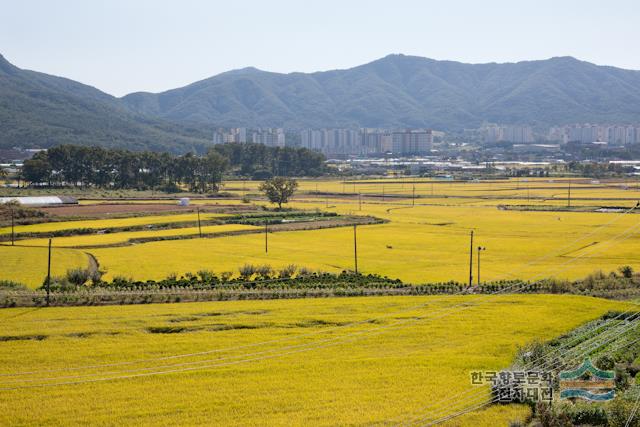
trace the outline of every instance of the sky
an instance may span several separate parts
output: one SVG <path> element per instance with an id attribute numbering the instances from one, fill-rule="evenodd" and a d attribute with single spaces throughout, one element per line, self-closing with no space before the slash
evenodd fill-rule
<path id="1" fill-rule="evenodd" d="M 182 86 L 229 70 L 251 66 L 274 72 L 309 72 L 353 67 L 395 53 L 474 63 L 522 61 L 568 55 L 597 64 L 640 70 L 640 2 L 636 0 L 358 0 L 263 0 L 229 0 L 223 1 L 207 0 L 0 0 L 0 54 L 18 67 L 71 78 L 117 96 L 138 91 L 158 92 Z"/>

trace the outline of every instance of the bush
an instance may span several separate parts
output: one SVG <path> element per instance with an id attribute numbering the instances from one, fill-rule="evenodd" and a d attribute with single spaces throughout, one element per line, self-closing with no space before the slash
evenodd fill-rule
<path id="1" fill-rule="evenodd" d="M 282 278 L 288 278 L 292 277 L 295 273 L 297 269 L 297 265 L 291 264 L 283 268 L 279 271 L 279 277 Z"/>
<path id="2" fill-rule="evenodd" d="M 253 276 L 256 272 L 256 267 L 251 264 L 245 264 L 239 268 L 239 272 L 241 277 L 244 279 L 248 279 Z"/>
<path id="3" fill-rule="evenodd" d="M 50 290 L 53 292 L 71 292 L 77 290 L 78 286 L 70 281 L 67 277 L 51 277 Z M 46 279 L 40 289 L 46 290 L 47 286 Z"/>
<path id="4" fill-rule="evenodd" d="M 106 274 L 106 270 L 102 270 L 96 269 L 90 273 L 90 277 L 91 283 L 93 286 L 97 286 L 101 284 L 102 282 L 102 277 Z"/>
<path id="5" fill-rule="evenodd" d="M 628 399 L 624 395 L 616 398 L 607 404 L 606 409 L 608 424 L 611 427 L 640 427 L 640 418 L 635 417 L 628 422 L 634 407 L 634 402 Z"/>
<path id="6" fill-rule="evenodd" d="M 258 266 L 254 269 L 257 274 L 257 275 L 264 279 L 268 279 L 273 270 L 272 270 L 271 266 L 267 265 L 260 265 L 262 266 Z"/>
<path id="7" fill-rule="evenodd" d="M 626 278 L 632 278 L 633 276 L 634 271 L 632 267 L 627 265 L 628 266 L 624 266 L 619 269 L 620 273 Z"/>
<path id="8" fill-rule="evenodd" d="M 214 273 L 212 271 L 208 270 L 201 270 L 197 272 L 197 274 L 203 282 L 209 282 L 213 281 L 216 277 Z"/>
<path id="9" fill-rule="evenodd" d="M 252 178 L 252 180 L 263 180 L 270 179 L 274 176 L 273 175 L 270 171 L 266 170 L 257 170 L 253 173 Z"/>
<path id="10" fill-rule="evenodd" d="M 601 425 L 607 425 L 607 414 L 604 407 L 602 405 L 578 401 L 575 403 L 565 401 L 557 405 L 554 409 L 557 414 L 562 414 L 569 418 L 573 425 L 590 425 L 594 426 Z"/>
<path id="11" fill-rule="evenodd" d="M 161 191 L 167 193 L 177 193 L 182 192 L 182 190 L 177 184 L 173 183 L 168 183 L 158 188 Z"/>
<path id="12" fill-rule="evenodd" d="M 612 357 L 608 355 L 604 355 L 602 356 L 596 360 L 595 365 L 598 369 L 605 370 L 611 370 L 615 367 L 615 362 Z"/>
<path id="13" fill-rule="evenodd" d="M 88 281 L 91 276 L 91 272 L 88 269 L 76 268 L 67 270 L 66 278 L 69 282 L 77 287 L 82 286 Z"/>
<path id="14" fill-rule="evenodd" d="M 0 280 L 0 290 L 12 290 L 16 291 L 23 290 L 27 290 L 28 288 L 24 285 L 20 283 L 8 280 Z"/>

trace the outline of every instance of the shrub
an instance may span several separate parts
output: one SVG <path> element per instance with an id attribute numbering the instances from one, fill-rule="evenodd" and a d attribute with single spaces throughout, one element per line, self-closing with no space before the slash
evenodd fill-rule
<path id="1" fill-rule="evenodd" d="M 640 427 L 640 421 L 638 417 L 634 417 L 628 424 L 629 419 L 634 406 L 634 402 L 627 399 L 623 396 L 620 396 L 609 402 L 606 407 L 608 425 L 612 427 Z"/>
<path id="2" fill-rule="evenodd" d="M 569 419 L 570 419 L 573 425 L 590 425 L 594 426 L 599 425 L 607 425 L 607 414 L 603 406 L 595 404 L 578 401 L 574 403 L 564 401 L 554 408 L 555 413 L 564 415 Z"/>
<path id="3" fill-rule="evenodd" d="M 273 175 L 270 171 L 262 169 L 255 171 L 252 176 L 252 180 L 264 180 L 269 179 L 273 177 Z"/>
<path id="4" fill-rule="evenodd" d="M 272 270 L 271 266 L 267 265 L 263 265 L 255 267 L 255 271 L 257 275 L 261 277 L 266 279 L 269 278 L 273 270 Z"/>
<path id="5" fill-rule="evenodd" d="M 125 288 L 131 286 L 133 282 L 133 280 L 134 279 L 119 275 L 113 278 L 111 284 L 112 286 Z"/>
<path id="6" fill-rule="evenodd" d="M 600 369 L 605 370 L 611 370 L 615 367 L 615 362 L 611 356 L 605 354 L 597 359 L 595 363 L 595 366 Z"/>
<path id="7" fill-rule="evenodd" d="M 97 269 L 90 272 L 90 279 L 93 286 L 97 286 L 101 284 L 102 282 L 102 277 L 106 274 L 106 270 L 101 270 Z"/>
<path id="8" fill-rule="evenodd" d="M 298 271 L 298 275 L 301 276 L 308 276 L 314 273 L 309 269 L 305 267 L 301 267 Z"/>
<path id="9" fill-rule="evenodd" d="M 69 281 L 68 277 L 51 277 L 50 290 L 54 292 L 71 292 L 77 290 L 78 287 L 79 286 Z M 47 288 L 46 278 L 41 287 L 42 290 Z"/>
<path id="10" fill-rule="evenodd" d="M 626 278 L 632 278 L 634 272 L 632 267 L 627 265 L 628 266 L 624 266 L 619 269 L 620 273 Z"/>
<path id="11" fill-rule="evenodd" d="M 216 277 L 214 273 L 212 271 L 208 270 L 198 270 L 197 274 L 203 282 L 211 282 Z"/>
<path id="12" fill-rule="evenodd" d="M 66 275 L 66 279 L 72 284 L 78 287 L 84 285 L 88 281 L 91 276 L 91 272 L 87 269 L 77 268 L 67 270 Z"/>
<path id="13" fill-rule="evenodd" d="M 248 279 L 253 276 L 256 272 L 256 267 L 251 264 L 245 264 L 239 268 L 239 272 L 241 277 L 244 279 Z"/>
<path id="14" fill-rule="evenodd" d="M 167 193 L 178 193 L 182 191 L 180 187 L 177 184 L 173 183 L 168 183 L 158 188 L 160 189 L 159 190 L 164 192 Z"/>
<path id="15" fill-rule="evenodd" d="M 279 277 L 282 278 L 288 278 L 292 277 L 295 273 L 297 269 L 297 266 L 293 264 L 290 264 L 280 270 L 279 273 Z"/>
<path id="16" fill-rule="evenodd" d="M 28 290 L 27 286 L 24 285 L 20 283 L 8 280 L 0 280 L 0 290 Z"/>

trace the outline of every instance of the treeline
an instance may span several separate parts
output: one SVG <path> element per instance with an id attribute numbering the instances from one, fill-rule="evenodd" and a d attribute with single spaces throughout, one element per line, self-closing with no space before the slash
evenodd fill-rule
<path id="1" fill-rule="evenodd" d="M 256 179 L 264 179 L 273 176 L 319 176 L 326 172 L 324 161 L 325 157 L 321 153 L 304 148 L 282 147 L 270 147 L 256 143 L 231 143 L 215 145 L 214 150 L 228 159 L 232 167 L 237 168 L 237 174 L 244 176 L 250 176 Z"/>
<path id="2" fill-rule="evenodd" d="M 218 191 L 224 174 L 233 172 L 239 175 L 262 179 L 277 175 L 286 176 L 316 176 L 324 171 L 324 156 L 306 149 L 269 147 L 259 144 L 246 144 L 224 144 L 213 147 L 204 155 L 200 156 L 189 153 L 180 156 L 171 154 L 146 151 L 141 152 L 74 145 L 61 145 L 36 154 L 32 159 L 25 161 L 20 178 L 34 185 L 59 186 L 74 186 L 122 189 L 154 189 L 168 191 L 178 191 L 181 185 L 185 185 L 190 191 L 204 193 Z"/>

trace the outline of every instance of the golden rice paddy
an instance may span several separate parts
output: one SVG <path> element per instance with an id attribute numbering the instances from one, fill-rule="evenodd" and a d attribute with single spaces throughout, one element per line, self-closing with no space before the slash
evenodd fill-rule
<path id="1" fill-rule="evenodd" d="M 131 306 L 4 309 L 0 326 L 0 425 L 177 425 L 274 426 L 399 425 L 405 421 L 454 410 L 456 393 L 470 391 L 470 371 L 499 369 L 509 364 L 518 346 L 536 339 L 549 339 L 621 305 L 610 301 L 574 296 L 514 295 L 506 296 L 428 297 L 396 297 L 224 302 Z M 505 425 L 526 415 L 525 407 L 498 405 L 457 418 L 451 425 L 478 426 Z M 476 389 L 480 396 L 488 390 Z"/>

